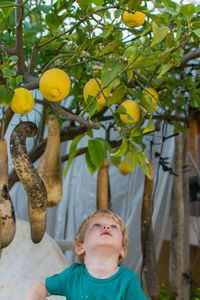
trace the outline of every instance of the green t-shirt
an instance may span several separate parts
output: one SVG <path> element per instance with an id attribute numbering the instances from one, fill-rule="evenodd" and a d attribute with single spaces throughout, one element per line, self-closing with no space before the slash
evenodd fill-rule
<path id="1" fill-rule="evenodd" d="M 138 276 L 130 269 L 120 266 L 120 267 L 117 273 L 110 277 L 105 279 L 100 279 L 92 277 L 88 272 L 84 264 L 73 263 L 70 267 L 66 269 L 62 272 L 51 277 L 46 278 L 45 284 L 48 291 L 52 295 L 58 295 L 65 296 L 67 300 L 123 300 L 147 300 L 147 298 L 143 292 L 140 283 Z"/>

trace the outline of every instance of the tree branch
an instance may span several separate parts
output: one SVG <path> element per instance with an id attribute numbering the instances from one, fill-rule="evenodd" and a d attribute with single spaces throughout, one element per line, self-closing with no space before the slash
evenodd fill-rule
<path id="1" fill-rule="evenodd" d="M 187 62 L 193 59 L 200 57 L 200 48 L 197 48 L 197 49 L 184 55 L 183 56 L 181 59 L 181 63 L 179 68 L 184 68 L 186 66 Z"/>
<path id="2" fill-rule="evenodd" d="M 58 113 L 63 117 L 65 117 L 69 119 L 77 122 L 82 125 L 86 127 L 97 129 L 99 129 L 102 127 L 97 123 L 93 123 L 84 119 L 81 117 L 68 112 L 66 109 L 59 105 L 55 103 L 50 103 L 50 106 Z"/>
<path id="3" fill-rule="evenodd" d="M 16 48 L 18 59 L 18 73 L 21 75 L 23 75 L 26 70 L 25 62 L 24 58 L 23 41 L 23 23 L 22 25 L 23 12 L 24 8 L 19 6 L 18 5 L 15 9 L 16 27 Z M 17 0 L 17 4 L 22 5 L 23 1 L 21 0 Z"/>
<path id="4" fill-rule="evenodd" d="M 17 51 L 16 48 L 10 48 L 6 46 L 2 45 L 0 45 L 0 53 L 3 53 L 9 55 L 17 55 Z"/>

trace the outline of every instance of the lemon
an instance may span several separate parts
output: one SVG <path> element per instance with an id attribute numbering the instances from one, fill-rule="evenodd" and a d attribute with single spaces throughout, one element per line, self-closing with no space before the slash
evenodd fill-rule
<path id="1" fill-rule="evenodd" d="M 126 175 L 130 173 L 131 171 L 128 167 L 126 161 L 124 160 L 120 162 L 118 166 L 118 169 L 121 174 Z"/>
<path id="2" fill-rule="evenodd" d="M 91 79 L 85 84 L 83 92 L 84 101 L 86 102 L 89 95 L 94 96 L 98 95 L 97 94 L 103 86 L 101 80 L 97 78 L 98 79 Z M 108 96 L 108 92 L 107 94 L 106 90 L 103 90 L 104 95 L 101 92 L 96 98 L 98 105 L 99 106 L 103 106 L 106 102 L 106 98 L 105 100 L 104 94 L 107 98 Z M 98 80 L 98 84 L 97 82 Z"/>
<path id="3" fill-rule="evenodd" d="M 144 23 L 145 19 L 145 14 L 139 11 L 133 11 L 129 13 L 128 11 L 123 11 L 122 16 L 122 22 L 127 26 L 131 28 L 137 27 L 142 25 Z"/>
<path id="4" fill-rule="evenodd" d="M 66 73 L 62 70 L 57 68 L 53 68 L 44 72 L 40 79 L 39 83 L 39 87 L 40 91 L 44 98 L 50 101 L 55 102 L 59 102 L 68 96 L 68 95 L 70 91 L 71 83 L 70 79 Z"/>
<path id="5" fill-rule="evenodd" d="M 131 100 L 126 100 L 119 106 L 123 106 L 126 109 L 127 113 L 127 114 L 121 114 L 120 115 L 121 120 L 126 124 L 128 124 L 130 126 L 135 123 L 140 119 L 141 114 L 141 110 L 139 105 L 135 101 Z M 129 120 L 127 115 L 128 113 L 133 119 L 134 120 Z"/>
<path id="6" fill-rule="evenodd" d="M 18 114 L 26 114 L 33 110 L 34 104 L 34 98 L 31 92 L 28 90 L 24 88 L 18 88 L 14 90 L 14 95 L 11 101 L 11 102 L 10 106 L 13 111 L 14 112 Z"/>
<path id="7" fill-rule="evenodd" d="M 156 90 L 152 88 L 147 88 L 147 91 L 150 93 L 148 93 L 145 91 L 143 91 L 144 97 L 150 97 L 152 101 L 152 103 L 156 105 L 157 103 L 156 98 L 158 101 L 159 97 L 158 94 Z M 149 95 L 151 94 L 154 96 Z"/>

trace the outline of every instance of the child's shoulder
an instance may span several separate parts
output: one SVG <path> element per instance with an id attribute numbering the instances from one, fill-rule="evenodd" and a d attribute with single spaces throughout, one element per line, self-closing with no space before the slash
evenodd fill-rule
<path id="1" fill-rule="evenodd" d="M 127 277 L 134 279 L 138 279 L 138 275 L 131 269 L 128 268 L 121 265 L 120 268 L 121 270 L 124 274 L 125 276 L 125 273 Z"/>

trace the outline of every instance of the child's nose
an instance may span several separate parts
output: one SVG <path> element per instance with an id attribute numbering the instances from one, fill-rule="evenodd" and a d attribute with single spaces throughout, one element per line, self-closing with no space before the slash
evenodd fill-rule
<path id="1" fill-rule="evenodd" d="M 103 225 L 103 230 L 109 230 L 110 228 L 110 226 L 108 225 Z"/>

